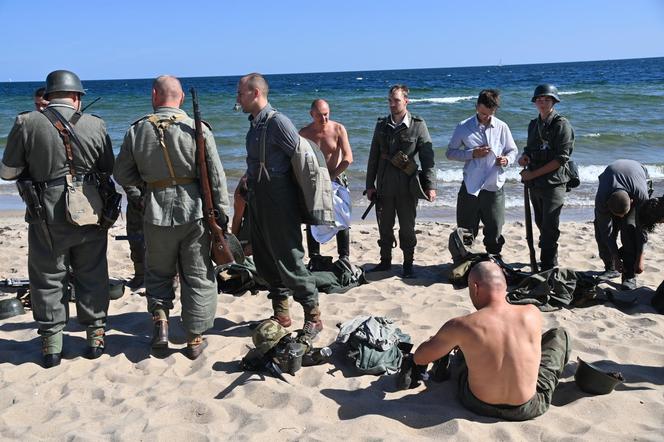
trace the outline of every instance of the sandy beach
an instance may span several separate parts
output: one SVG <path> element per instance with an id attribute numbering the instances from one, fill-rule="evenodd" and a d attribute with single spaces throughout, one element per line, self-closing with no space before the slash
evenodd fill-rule
<path id="1" fill-rule="evenodd" d="M 455 379 L 442 383 L 429 382 L 413 390 L 396 391 L 394 376 L 358 376 L 338 346 L 329 364 L 301 369 L 295 376 L 286 375 L 289 385 L 272 377 L 240 371 L 239 362 L 251 346 L 250 324 L 272 314 L 265 292 L 237 297 L 220 294 L 215 325 L 207 334 L 210 344 L 201 358 L 192 362 L 179 351 L 184 347 L 184 333 L 179 323 L 180 303 L 171 314 L 171 353 L 162 359 L 149 355 L 151 324 L 143 295 L 126 290 L 123 297 L 110 303 L 106 353 L 94 362 L 83 358 L 85 332 L 75 319 L 75 306 L 70 304 L 72 317 L 66 329 L 62 365 L 48 370 L 41 367 L 40 342 L 31 313 L 0 321 L 0 439 L 7 440 L 294 440 L 417 440 L 449 438 L 456 440 L 662 440 L 664 425 L 664 318 L 650 306 L 650 299 L 661 281 L 664 264 L 664 233 L 660 230 L 652 235 L 646 253 L 646 271 L 639 279 L 641 287 L 629 295 L 638 297 L 637 304 L 623 311 L 609 304 L 544 313 L 545 327 L 565 326 L 573 338 L 573 352 L 549 411 L 533 421 L 515 423 L 480 417 L 464 409 L 457 400 Z M 317 345 L 331 344 L 336 338 L 336 324 L 362 314 L 391 317 L 418 344 L 430 336 L 447 320 L 473 310 L 465 289 L 456 290 L 447 280 L 451 259 L 446 246 L 452 223 L 430 222 L 417 224 L 418 242 L 415 258 L 417 279 L 402 281 L 398 264 L 391 273 L 368 277 L 372 282 L 339 295 L 320 294 L 325 328 Z M 0 278 L 27 278 L 27 227 L 20 213 L 4 212 L 0 224 Z M 563 223 L 559 264 L 578 270 L 599 270 L 603 267 L 597 255 L 591 221 Z M 592 396 L 580 391 L 573 380 L 577 356 L 590 362 L 605 361 L 603 367 L 622 372 L 627 381 L 608 396 Z M 376 223 L 354 225 L 351 232 L 351 260 L 360 266 L 378 261 Z M 112 278 L 131 278 L 132 272 L 128 243 L 111 238 L 125 233 L 122 218 L 109 232 L 109 271 Z M 507 263 L 525 263 L 528 259 L 524 225 L 514 220 L 505 227 L 506 246 L 502 254 Z M 303 322 L 301 308 L 293 308 L 294 326 Z M 323 252 L 331 255 L 335 249 L 334 241 L 323 246 Z M 397 249 L 394 262 L 401 262 L 401 252 Z"/>

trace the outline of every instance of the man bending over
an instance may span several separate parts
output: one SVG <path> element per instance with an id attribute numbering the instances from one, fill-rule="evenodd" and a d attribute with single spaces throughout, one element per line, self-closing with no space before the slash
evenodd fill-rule
<path id="1" fill-rule="evenodd" d="M 500 268 L 492 262 L 483 262 L 474 266 L 470 273 L 468 282 L 470 298 L 477 311 L 465 316 L 451 319 L 431 338 L 419 346 L 414 355 L 414 364 L 425 365 L 447 355 L 452 350 L 458 347 L 463 353 L 466 365 L 459 376 L 459 398 L 464 406 L 477 414 L 511 420 L 527 420 L 543 414 L 551 403 L 553 392 L 568 360 L 571 349 L 569 336 L 563 328 L 552 329 L 541 335 L 542 315 L 534 305 L 511 305 L 506 300 L 506 282 Z"/>

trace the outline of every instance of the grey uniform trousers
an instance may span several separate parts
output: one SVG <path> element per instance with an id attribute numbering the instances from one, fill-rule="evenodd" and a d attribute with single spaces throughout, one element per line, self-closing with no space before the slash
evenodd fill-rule
<path id="1" fill-rule="evenodd" d="M 404 255 L 404 261 L 412 263 L 415 246 L 417 245 L 417 240 L 415 232 L 415 221 L 417 213 L 417 209 L 418 199 L 409 193 L 395 195 L 380 195 L 376 205 L 376 212 L 379 229 L 379 237 L 378 244 L 380 248 L 381 261 L 391 261 L 392 247 L 395 238 L 393 230 L 395 222 L 395 218 L 398 217 L 399 223 L 399 243 Z"/>
<path id="2" fill-rule="evenodd" d="M 109 301 L 109 289 L 107 255 L 107 230 L 103 230 L 96 226 L 76 226 L 68 224 L 53 224 L 48 226 L 55 251 L 51 251 L 44 237 L 44 233 L 36 224 L 30 224 L 28 231 L 28 268 L 30 283 L 30 294 L 34 318 L 38 325 L 38 334 L 47 337 L 58 333 L 63 330 L 69 317 L 69 294 L 67 289 L 69 278 L 68 265 L 73 269 L 77 317 L 79 322 L 89 328 L 105 327 Z"/>
<path id="3" fill-rule="evenodd" d="M 273 176 L 268 180 L 264 176 L 260 182 L 253 180 L 249 181 L 248 208 L 252 250 L 257 272 L 268 283 L 271 299 L 284 298 L 291 291 L 295 300 L 306 307 L 314 307 L 318 305 L 318 293 L 315 279 L 303 264 L 304 251 L 302 241 L 301 220 L 297 185 L 290 176 Z"/>
<path id="4" fill-rule="evenodd" d="M 487 252 L 493 254 L 500 254 L 505 241 L 502 235 L 502 229 L 504 224 L 505 208 L 505 199 L 503 187 L 494 192 L 485 190 L 481 190 L 477 196 L 469 194 L 463 182 L 458 193 L 456 209 L 457 226 L 468 229 L 472 232 L 475 238 L 478 234 L 480 220 L 483 224 L 484 244 Z"/>
<path id="5" fill-rule="evenodd" d="M 624 218 L 612 217 L 612 221 L 614 234 L 620 233 L 620 237 L 622 246 L 619 251 L 623 266 L 623 278 L 627 279 L 635 277 L 635 266 L 638 252 L 643 249 L 643 241 L 641 233 L 637 230 L 636 221 L 636 210 L 632 210 Z M 600 257 L 605 265 L 605 269 L 614 269 L 611 251 L 600 234 L 596 224 L 595 225 L 595 236 Z"/>
<path id="6" fill-rule="evenodd" d="M 218 294 L 213 264 L 210 255 L 210 237 L 205 228 L 203 219 L 199 219 L 193 222 L 176 226 L 161 226 L 145 223 L 143 227 L 146 248 L 145 261 L 145 276 L 146 296 L 148 300 L 148 309 L 151 313 L 157 308 L 172 309 L 175 296 L 173 279 L 179 272 L 182 309 L 181 317 L 184 329 L 191 334 L 198 335 L 212 327 L 216 312 Z"/>
<path id="7" fill-rule="evenodd" d="M 551 268 L 558 265 L 557 259 L 558 241 L 560 234 L 559 228 L 561 211 L 564 204 L 566 189 L 566 183 L 554 186 L 536 187 L 530 187 L 530 198 L 533 205 L 533 209 L 535 221 L 540 233 L 539 241 L 541 266 L 543 270 Z"/>
<path id="8" fill-rule="evenodd" d="M 534 418 L 547 411 L 551 403 L 554 391 L 558 384 L 559 379 L 569 359 L 571 351 L 571 340 L 565 328 L 553 328 L 543 334 L 542 341 L 541 359 L 538 376 L 535 396 L 524 404 L 517 406 L 488 404 L 476 398 L 470 390 L 468 383 L 468 375 L 467 368 L 462 369 L 459 379 L 459 399 L 466 408 L 480 415 L 500 418 L 508 420 L 521 421 Z"/>

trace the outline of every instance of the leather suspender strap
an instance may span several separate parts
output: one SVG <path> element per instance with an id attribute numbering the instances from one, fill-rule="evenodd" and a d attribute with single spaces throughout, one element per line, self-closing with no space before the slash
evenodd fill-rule
<path id="1" fill-rule="evenodd" d="M 176 177 L 174 169 L 167 146 L 166 145 L 164 132 L 170 125 L 184 118 L 184 116 L 178 115 L 173 115 L 168 118 L 162 118 L 157 115 L 152 115 L 147 118 L 157 132 L 160 144 L 169 173 L 169 178 L 161 179 L 147 184 L 147 188 L 152 190 L 162 188 L 174 186 L 180 184 L 186 184 L 193 183 L 196 179 L 189 177 Z"/>
<path id="2" fill-rule="evenodd" d="M 47 107 L 42 112 L 56 129 L 59 133 L 63 141 L 65 147 L 67 164 L 69 168 L 70 175 L 74 176 L 76 175 L 73 163 L 73 152 L 71 144 L 72 134 L 62 121 L 65 118 L 58 118 L 58 116 L 62 117 L 58 112 L 53 109 Z"/>
<path id="3" fill-rule="evenodd" d="M 260 182 L 263 173 L 264 171 L 269 182 L 270 180 L 270 176 L 265 164 L 266 162 L 266 142 L 268 125 L 272 118 L 276 115 L 277 111 L 269 111 L 266 121 L 262 129 L 260 138 L 260 142 L 259 159 L 260 165 L 258 179 L 256 179 Z"/>

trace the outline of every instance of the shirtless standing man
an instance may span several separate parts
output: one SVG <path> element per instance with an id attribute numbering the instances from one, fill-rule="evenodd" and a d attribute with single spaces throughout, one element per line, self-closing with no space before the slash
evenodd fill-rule
<path id="1" fill-rule="evenodd" d="M 317 99 L 312 102 L 310 112 L 313 122 L 299 130 L 299 134 L 303 137 L 315 142 L 320 148 L 325 157 L 327 166 L 331 179 L 341 185 L 348 188 L 348 183 L 345 171 L 353 161 L 353 156 L 346 129 L 343 125 L 329 119 L 330 111 L 328 103 L 322 99 Z M 349 260 L 350 240 L 349 229 L 345 229 L 338 232 L 336 237 L 339 259 Z M 320 255 L 320 244 L 312 237 L 310 226 L 307 226 L 307 237 L 308 253 L 311 258 Z"/>
<path id="2" fill-rule="evenodd" d="M 511 305 L 506 300 L 506 282 L 500 268 L 492 262 L 483 262 L 474 266 L 470 273 L 468 282 L 470 298 L 477 311 L 468 315 L 451 319 L 431 338 L 419 346 L 414 355 L 415 364 L 424 365 L 441 358 L 457 347 L 463 352 L 466 364 L 459 376 L 459 398 L 464 406 L 477 414 L 509 420 L 527 420 L 543 414 L 549 407 L 553 394 L 571 351 L 570 338 L 563 328 L 552 329 L 541 335 L 542 315 L 534 305 Z"/>

